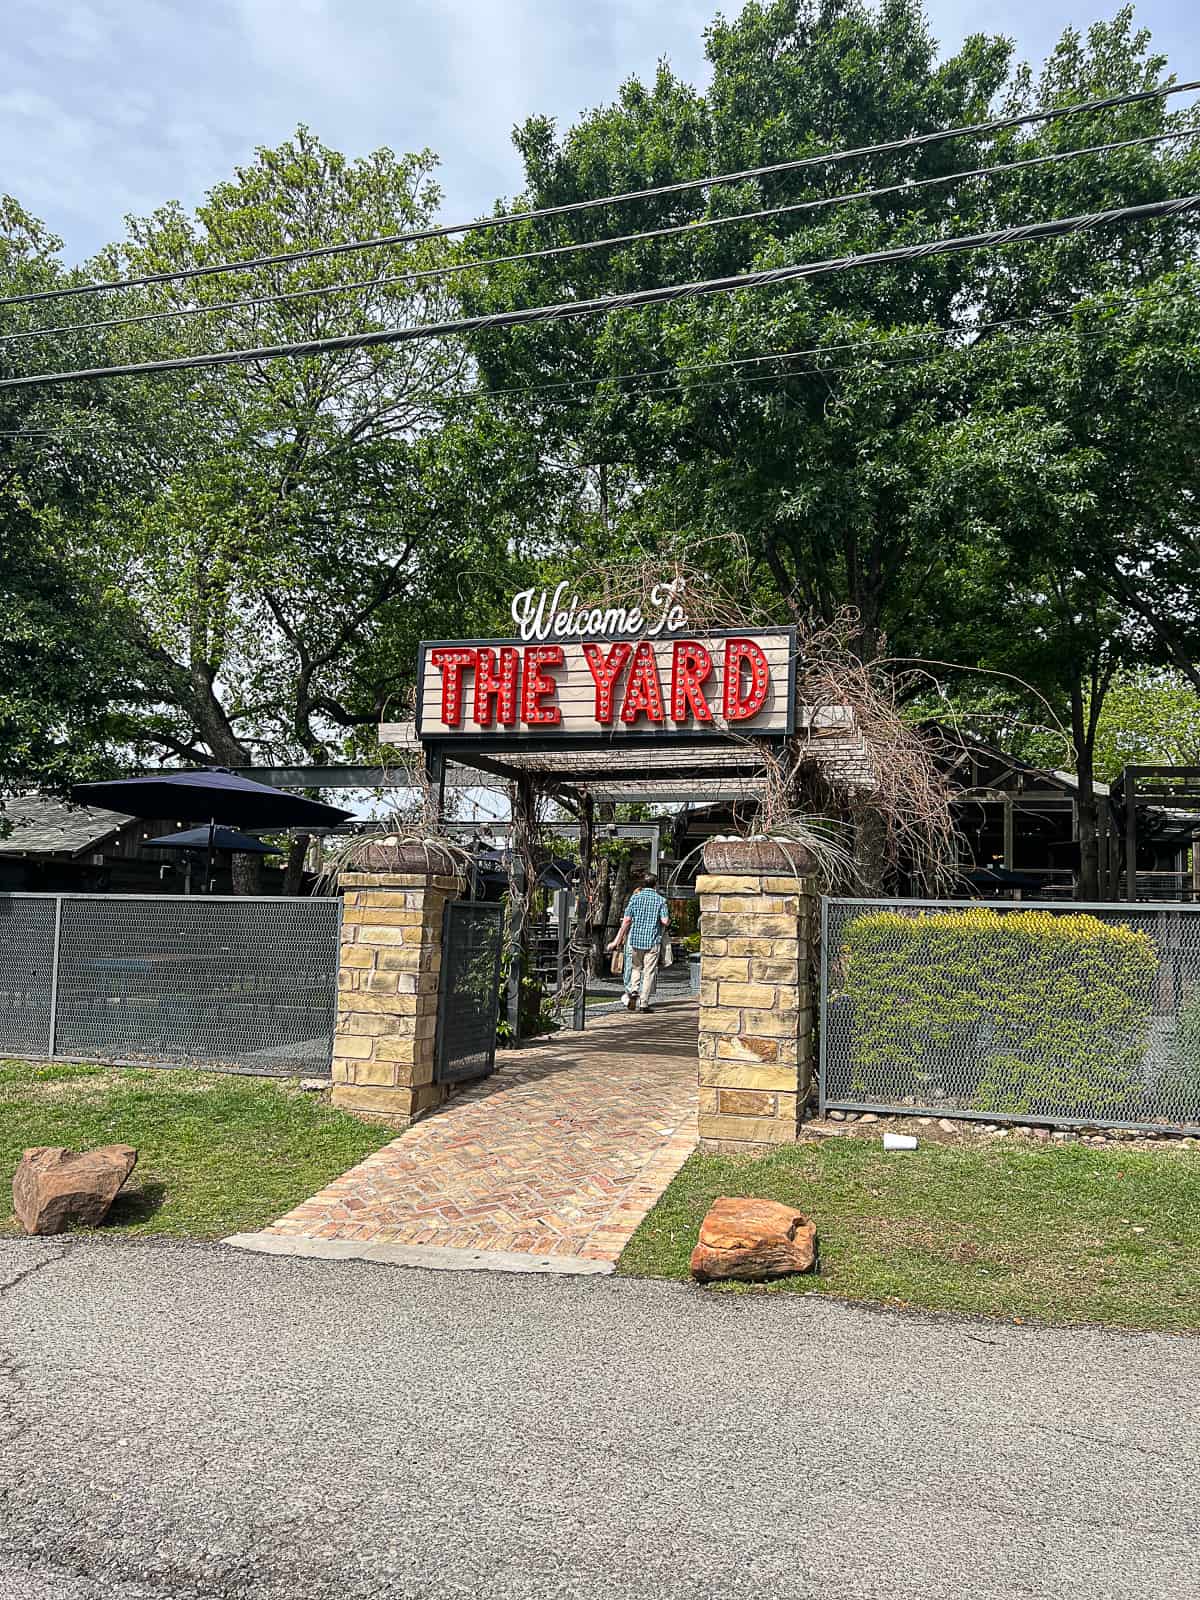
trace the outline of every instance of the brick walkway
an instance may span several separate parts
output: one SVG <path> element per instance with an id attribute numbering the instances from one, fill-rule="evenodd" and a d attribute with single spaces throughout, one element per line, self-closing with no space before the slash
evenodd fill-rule
<path id="1" fill-rule="evenodd" d="M 563 1035 L 517 1052 L 500 1052 L 500 1071 L 461 1094 L 266 1229 L 262 1243 L 311 1240 L 564 1258 L 611 1264 L 697 1142 L 696 1008 L 691 1001 L 670 1001 L 646 1019 L 622 1012 L 599 1019 L 582 1034 Z"/>

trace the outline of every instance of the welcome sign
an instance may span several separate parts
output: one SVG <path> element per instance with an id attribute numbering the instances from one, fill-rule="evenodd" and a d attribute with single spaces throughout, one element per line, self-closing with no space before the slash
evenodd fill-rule
<path id="1" fill-rule="evenodd" d="M 690 633 L 682 606 L 668 588 L 652 592 L 652 610 L 581 607 L 576 599 L 564 605 L 565 584 L 552 594 L 525 591 L 512 602 L 520 639 L 428 642 L 420 647 L 417 727 L 422 739 L 484 739 L 499 742 L 547 735 L 610 741 L 628 736 L 781 735 L 794 731 L 794 628 Z"/>

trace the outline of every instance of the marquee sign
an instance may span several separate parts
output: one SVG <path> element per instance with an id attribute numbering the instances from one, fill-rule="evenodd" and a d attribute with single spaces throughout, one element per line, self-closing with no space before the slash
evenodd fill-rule
<path id="1" fill-rule="evenodd" d="M 790 628 L 688 633 L 681 607 L 673 599 L 648 618 L 628 612 L 608 631 L 609 612 L 560 606 L 561 595 L 536 601 L 530 590 L 514 601 L 514 616 L 523 635 L 520 639 L 428 642 L 420 647 L 417 727 L 422 739 L 510 741 L 559 737 L 609 742 L 644 736 L 696 739 L 710 734 L 783 735 L 794 729 L 795 630 Z"/>

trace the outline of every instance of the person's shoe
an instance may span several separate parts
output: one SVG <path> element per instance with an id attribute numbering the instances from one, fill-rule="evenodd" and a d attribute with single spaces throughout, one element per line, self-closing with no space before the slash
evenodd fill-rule
<path id="1" fill-rule="evenodd" d="M 653 1012 L 654 1008 L 649 1005 L 640 1005 L 636 1007 L 637 1014 L 649 1014 Z"/>
<path id="2" fill-rule="evenodd" d="M 621 1004 L 627 1009 L 631 1009 L 634 1007 L 635 997 L 628 993 L 621 994 Z"/>

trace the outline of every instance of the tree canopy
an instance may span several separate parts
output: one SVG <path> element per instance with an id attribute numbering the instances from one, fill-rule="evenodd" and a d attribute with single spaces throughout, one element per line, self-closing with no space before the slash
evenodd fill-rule
<path id="1" fill-rule="evenodd" d="M 1084 893 L 1094 885 L 1094 780 L 1126 746 L 1111 728 L 1130 683 L 1200 690 L 1195 431 L 1200 417 L 1200 266 L 1195 213 L 847 270 L 595 316 L 5 397 L 0 413 L 24 433 L 49 417 L 53 439 L 0 441 L 1 582 L 16 597 L 0 635 L 0 725 L 10 768 L 41 776 L 96 751 L 189 759 L 325 761 L 372 748 L 374 724 L 403 713 L 419 637 L 503 629 L 507 593 L 538 575 L 592 583 L 613 559 L 687 547 L 725 588 L 781 619 L 855 619 L 852 647 L 882 668 L 929 661 L 957 714 L 1063 727 L 1079 772 Z M 1200 111 L 1159 95 L 1133 104 L 744 180 L 517 222 L 456 240 L 444 236 L 55 303 L 57 334 L 0 343 L 0 363 L 14 371 L 313 340 L 808 263 L 1134 205 L 1200 191 Z M 701 91 L 662 66 L 563 130 L 533 115 L 514 133 L 526 178 L 516 209 L 541 209 L 1162 86 L 1169 68 L 1129 10 L 1063 38 L 1038 69 L 1016 60 L 1011 41 L 978 33 L 940 54 L 919 0 L 754 0 L 706 30 L 711 82 Z M 427 231 L 441 204 L 431 152 L 343 157 L 304 128 L 215 187 L 193 216 L 168 203 L 76 275 L 80 280 L 153 274 L 408 230 Z M 28 286 L 67 280 L 55 242 L 9 201 L 0 240 L 0 281 Z M 42 306 L 9 311 L 1 333 L 48 326 Z"/>

